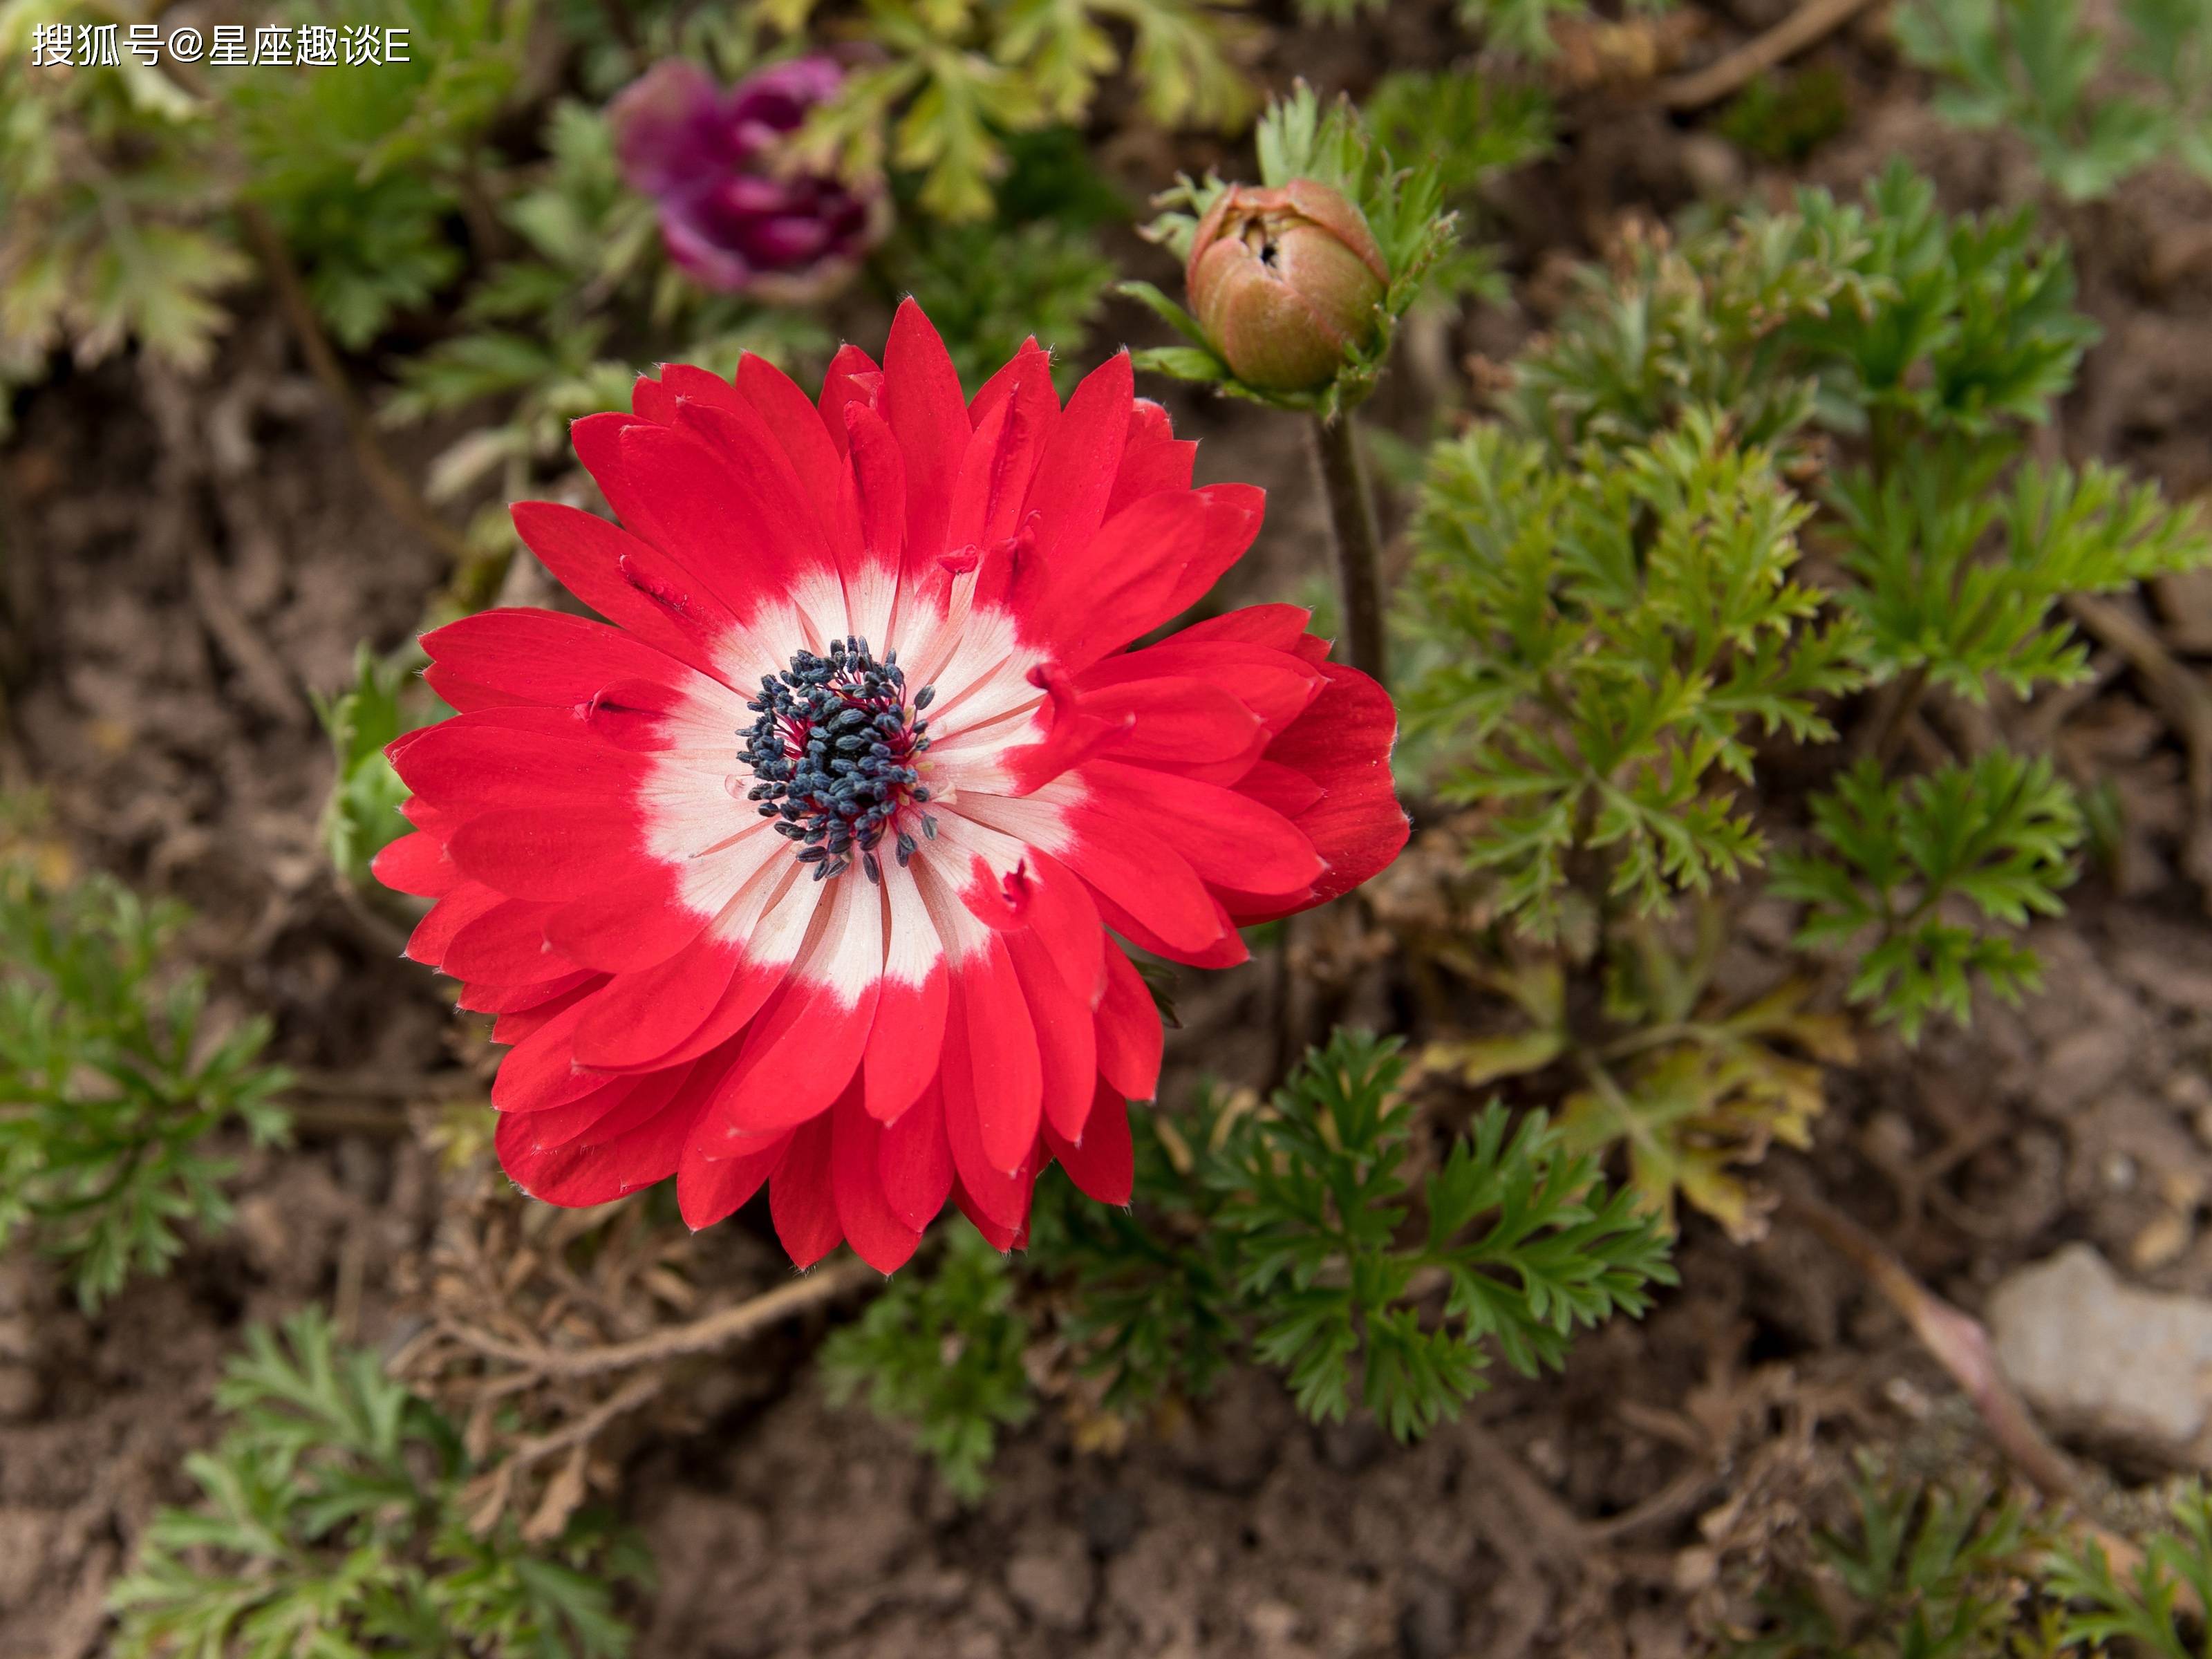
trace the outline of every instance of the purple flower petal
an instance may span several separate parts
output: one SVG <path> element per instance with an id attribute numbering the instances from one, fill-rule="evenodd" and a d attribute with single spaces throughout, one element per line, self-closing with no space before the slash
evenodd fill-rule
<path id="1" fill-rule="evenodd" d="M 836 92 L 843 73 L 833 59 L 817 55 L 795 59 L 754 74 L 725 94 L 702 67 L 682 59 L 659 64 L 612 100 L 607 112 L 624 174 L 632 187 L 654 199 L 671 259 L 702 285 L 728 291 L 743 289 L 771 277 L 805 283 L 818 274 L 833 277 L 866 251 L 880 228 L 879 198 L 830 174 L 793 173 L 782 165 L 781 149 L 813 106 Z"/>

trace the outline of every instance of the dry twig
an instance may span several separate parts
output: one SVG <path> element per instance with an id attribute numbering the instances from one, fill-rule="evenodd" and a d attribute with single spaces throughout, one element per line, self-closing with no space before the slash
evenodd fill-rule
<path id="1" fill-rule="evenodd" d="M 513 1343 L 456 1323 L 441 1322 L 444 1333 L 477 1353 L 550 1376 L 571 1378 L 600 1375 L 714 1351 L 803 1310 L 833 1299 L 879 1275 L 860 1261 L 850 1261 L 812 1272 L 792 1283 L 701 1319 L 628 1342 L 574 1349 Z"/>
<path id="2" fill-rule="evenodd" d="M 1774 66 L 1807 49 L 1836 31 L 1871 4 L 1874 0 L 1809 0 L 1779 23 L 1706 67 L 1661 82 L 1657 90 L 1658 100 L 1669 110 L 1695 110 L 1721 100 Z"/>

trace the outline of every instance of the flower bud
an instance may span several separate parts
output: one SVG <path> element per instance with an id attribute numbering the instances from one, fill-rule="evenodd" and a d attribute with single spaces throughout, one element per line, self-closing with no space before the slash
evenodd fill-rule
<path id="1" fill-rule="evenodd" d="M 1224 192 L 1198 226 L 1185 271 L 1191 309 L 1209 341 L 1240 380 L 1261 390 L 1288 392 L 1311 391 L 1329 382 L 1350 352 L 1373 342 L 1389 279 L 1387 264 L 1360 212 L 1339 191 L 1308 179 L 1277 187 L 1231 186 Z"/>
<path id="2" fill-rule="evenodd" d="M 654 199 L 668 254 L 679 267 L 704 287 L 790 299 L 811 298 L 842 277 L 880 235 L 884 215 L 880 197 L 831 175 L 794 171 L 782 149 L 811 108 L 836 92 L 843 74 L 834 60 L 814 55 L 774 65 L 725 90 L 699 65 L 681 59 L 660 62 L 617 96 L 607 110 L 618 156 L 631 187 Z"/>

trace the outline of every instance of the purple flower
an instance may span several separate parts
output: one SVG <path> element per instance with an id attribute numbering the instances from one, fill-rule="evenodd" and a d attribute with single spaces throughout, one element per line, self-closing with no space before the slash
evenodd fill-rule
<path id="1" fill-rule="evenodd" d="M 830 175 L 795 172 L 782 164 L 778 152 L 809 111 L 838 89 L 843 72 L 830 58 L 811 55 L 761 70 L 724 92 L 703 68 L 685 60 L 662 61 L 620 94 L 608 108 L 617 153 L 631 186 L 655 200 L 665 246 L 676 264 L 704 286 L 726 291 L 813 292 L 839 279 L 878 237 L 883 219 L 881 198 Z"/>

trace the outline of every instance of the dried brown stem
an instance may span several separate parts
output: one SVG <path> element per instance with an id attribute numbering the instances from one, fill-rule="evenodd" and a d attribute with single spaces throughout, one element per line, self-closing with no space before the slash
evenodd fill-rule
<path id="1" fill-rule="evenodd" d="M 337 407 L 362 474 L 392 515 L 429 542 L 456 566 L 470 557 L 466 540 L 429 508 L 384 449 L 373 423 L 324 331 L 280 232 L 263 209 L 249 201 L 238 206 L 240 219 L 264 266 L 279 307 L 313 374 Z"/>
<path id="2" fill-rule="evenodd" d="M 1923 1285 L 1894 1253 L 1854 1220 L 1802 1188 L 1786 1194 L 1780 1213 L 1814 1232 L 1860 1269 L 1877 1291 L 1897 1310 L 1928 1351 L 1952 1376 L 1983 1420 L 1993 1441 L 2017 1469 L 2049 1498 L 2064 1502 L 2079 1498 L 2084 1488 L 2081 1475 L 2072 1462 L 2045 1437 L 2024 1401 L 2002 1375 L 1986 1331 L 1980 1322 Z"/>
<path id="3" fill-rule="evenodd" d="M 1872 4 L 1874 0 L 1809 0 L 1779 23 L 1703 69 L 1661 82 L 1657 99 L 1667 109 L 1694 110 L 1721 100 L 1769 70 L 1825 39 Z"/>
<path id="4" fill-rule="evenodd" d="M 446 1324 L 447 1334 L 476 1352 L 550 1376 L 574 1377 L 597 1375 L 714 1351 L 793 1314 L 836 1298 L 880 1275 L 856 1259 L 817 1270 L 792 1283 L 696 1321 L 629 1342 L 582 1349 L 565 1349 L 511 1343 L 459 1324 Z"/>

